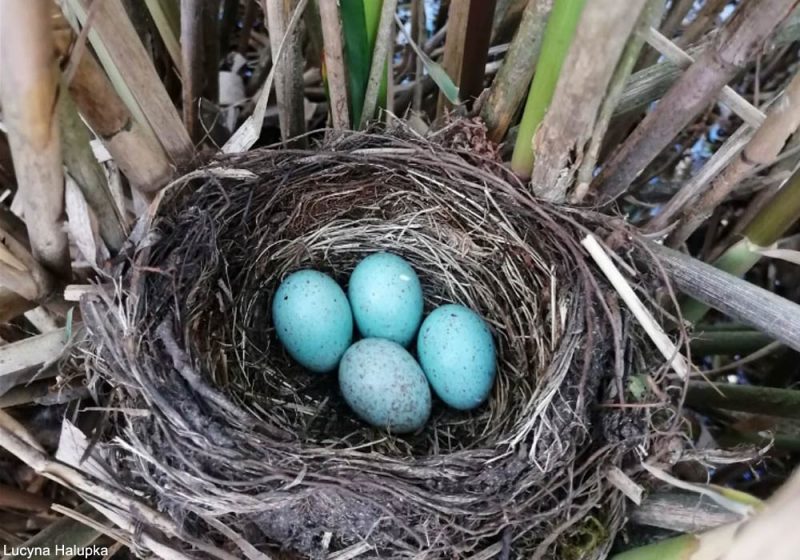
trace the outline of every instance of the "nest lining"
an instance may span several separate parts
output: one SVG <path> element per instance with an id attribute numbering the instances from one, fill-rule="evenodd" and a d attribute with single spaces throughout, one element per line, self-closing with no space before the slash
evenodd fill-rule
<path id="1" fill-rule="evenodd" d="M 602 217 L 559 210 L 537 203 L 497 163 L 418 139 L 352 133 L 314 151 L 260 150 L 226 159 L 177 183 L 160 202 L 150 223 L 143 226 L 117 292 L 83 300 L 82 309 L 90 333 L 86 369 L 110 382 L 119 410 L 148 411 L 149 415 L 119 413 L 112 418 L 116 468 L 128 483 L 183 523 L 189 533 L 229 543 L 231 530 L 266 550 L 277 545 L 315 558 L 367 542 L 361 557 L 467 558 L 482 551 L 510 551 L 525 558 L 589 539 L 586 558 L 602 554 L 620 521 L 621 499 L 604 481 L 604 468 L 620 464 L 630 446 L 647 444 L 647 409 L 604 409 L 594 406 L 620 390 L 629 365 L 646 361 L 619 308 L 606 302 L 614 295 L 595 279 L 577 244 L 587 227 L 605 227 Z M 287 357 L 270 329 L 270 297 L 285 274 L 308 266 L 330 273 L 343 287 L 358 259 L 383 249 L 406 257 L 421 277 L 427 312 L 443 303 L 461 303 L 477 311 L 490 323 L 498 350 L 498 376 L 488 404 L 467 414 L 436 404 L 429 423 L 418 433 L 402 437 L 363 425 L 339 398 L 335 376 L 309 375 Z"/>

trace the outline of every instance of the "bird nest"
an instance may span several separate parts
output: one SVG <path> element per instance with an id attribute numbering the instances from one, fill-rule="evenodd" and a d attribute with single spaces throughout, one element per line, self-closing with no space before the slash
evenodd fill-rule
<path id="1" fill-rule="evenodd" d="M 579 244 L 590 229 L 601 237 L 615 232 L 613 219 L 538 203 L 496 160 L 464 147 L 462 133 L 425 141 L 407 132 L 390 135 L 348 134 L 326 142 L 313 151 L 262 149 L 217 160 L 171 185 L 133 232 L 131 251 L 115 265 L 113 288 L 84 298 L 81 307 L 88 334 L 79 355 L 95 386 L 107 386 L 108 419 L 103 437 L 116 477 L 150 504 L 171 516 L 194 541 L 212 542 L 236 557 L 263 558 L 283 549 L 304 558 L 464 558 L 603 557 L 622 521 L 624 499 L 606 480 L 606 472 L 649 445 L 654 408 L 624 405 L 629 374 L 656 369 L 634 326 Z M 271 297 L 282 278 L 300 268 L 314 268 L 328 273 L 344 286 L 357 260 L 382 249 L 404 256 L 419 273 L 427 312 L 443 303 L 460 303 L 480 313 L 490 325 L 498 351 L 497 379 L 487 404 L 471 412 L 454 411 L 435 401 L 429 423 L 415 434 L 396 435 L 365 425 L 348 409 L 339 393 L 335 375 L 309 374 L 290 359 L 276 339 L 270 316 Z M 647 271 L 638 282 L 647 287 Z"/>

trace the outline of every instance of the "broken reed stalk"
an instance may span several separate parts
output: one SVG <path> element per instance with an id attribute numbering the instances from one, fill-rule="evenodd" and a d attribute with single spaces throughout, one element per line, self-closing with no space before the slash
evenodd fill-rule
<path id="1" fill-rule="evenodd" d="M 640 15 L 635 27 L 629 38 L 615 69 L 609 86 L 603 99 L 589 139 L 589 143 L 577 173 L 576 185 L 571 202 L 576 203 L 581 203 L 588 191 L 610 122 L 630 75 L 639 59 L 644 43 L 644 39 L 641 32 L 654 25 L 658 25 L 664 10 L 664 0 L 648 0 Z"/>
<path id="2" fill-rule="evenodd" d="M 0 322 L 7 322 L 38 306 L 38 304 L 26 299 L 14 291 L 4 286 L 0 286 Z"/>
<path id="3" fill-rule="evenodd" d="M 147 8 L 168 53 L 175 67 L 179 74 L 181 73 L 182 63 L 181 47 L 179 37 L 181 26 L 181 13 L 176 0 L 144 0 Z"/>
<path id="4" fill-rule="evenodd" d="M 800 511 L 800 471 L 795 471 L 791 477 L 752 517 L 739 519 L 701 533 L 678 536 L 629 550 L 614 556 L 610 560 L 701 560 L 712 558 L 723 560 L 793 560 L 800 545 L 800 535 L 795 528 Z M 756 443 L 763 444 L 770 443 L 763 439 Z"/>
<path id="5" fill-rule="evenodd" d="M 164 186 L 172 175 L 172 168 L 164 150 L 130 113 L 92 53 L 85 50 L 76 66 L 68 88 L 82 116 L 105 146 L 133 187 L 144 193 L 152 193 Z M 72 35 L 70 31 L 60 31 L 55 33 L 56 50 L 63 59 L 67 56 Z"/>
<path id="6" fill-rule="evenodd" d="M 664 231 L 681 211 L 700 196 L 712 179 L 724 169 L 737 155 L 750 139 L 755 131 L 748 125 L 742 123 L 724 142 L 705 163 L 672 197 L 667 203 L 662 206 L 661 211 L 646 224 L 643 229 L 646 233 L 658 233 Z"/>
<path id="7" fill-rule="evenodd" d="M 533 138 L 540 125 L 549 106 L 565 59 L 578 24 L 585 0 L 555 0 L 545 29 L 536 72 L 531 83 L 511 161 L 511 168 L 520 177 L 529 178 L 532 172 L 534 155 Z"/>
<path id="8" fill-rule="evenodd" d="M 725 85 L 720 91 L 718 100 L 725 104 L 746 123 L 754 127 L 759 127 L 765 118 L 764 114 L 729 86 Z M 687 68 L 694 62 L 694 58 L 655 29 L 649 27 L 644 33 L 647 42 L 667 59 L 681 68 Z"/>
<path id="9" fill-rule="evenodd" d="M 180 7 L 180 22 L 182 85 L 182 99 L 183 123 L 192 141 L 197 144 L 202 137 L 203 133 L 199 118 L 199 103 L 204 81 L 204 63 L 203 16 L 205 0 L 181 0 Z"/>
<path id="10" fill-rule="evenodd" d="M 495 10 L 496 0 L 470 0 L 462 55 L 461 72 L 459 80 L 459 97 L 470 106 L 473 101 L 481 94 L 484 88 L 485 70 L 490 43 L 492 27 L 486 23 L 493 20 Z"/>
<path id="11" fill-rule="evenodd" d="M 468 8 L 469 0 L 450 0 L 447 16 L 447 31 L 442 62 L 442 68 L 457 86 L 460 82 L 461 68 L 463 61 L 463 55 L 469 12 Z M 436 120 L 440 120 L 446 112 L 453 107 L 444 94 L 440 92 L 437 103 Z"/>
<path id="12" fill-rule="evenodd" d="M 105 173 L 95 156 L 90 144 L 91 138 L 89 130 L 81 119 L 76 106 L 65 86 L 60 93 L 57 108 L 63 148 L 63 159 L 69 173 L 78 185 L 86 201 L 97 219 L 100 235 L 113 256 L 118 252 L 127 238 L 127 233 L 122 216 L 110 191 Z"/>
<path id="13" fill-rule="evenodd" d="M 758 166 L 765 166 L 774 162 L 787 140 L 800 126 L 800 74 L 795 74 L 782 96 L 771 108 L 765 121 L 732 163 L 713 180 L 708 189 L 699 201 L 684 207 L 684 214 L 678 226 L 667 239 L 670 246 L 678 246 L 685 242 L 694 231 L 703 225 L 705 220 L 728 196 L 738 184 Z"/>
<path id="14" fill-rule="evenodd" d="M 682 306 L 683 318 L 696 324 L 710 306 L 737 321 L 751 326 L 794 349 L 800 351 L 800 305 L 690 256 L 651 242 L 648 247 L 660 258 L 660 262 L 678 289 L 687 295 L 701 302 L 704 309 L 703 313 L 687 315 L 688 306 Z"/>
<path id="15" fill-rule="evenodd" d="M 62 167 L 61 145 L 56 110 L 58 79 L 53 57 L 53 44 L 48 3 L 44 1 L 8 0 L 0 4 L 0 96 L 18 183 L 33 254 L 55 274 L 67 279 L 71 273 L 67 235 L 64 230 L 64 181 Z"/>
<path id="16" fill-rule="evenodd" d="M 624 192 L 634 180 L 691 120 L 711 102 L 722 88 L 755 56 L 767 38 L 794 7 L 795 0 L 755 0 L 742 5 L 710 45 L 683 74 L 652 111 L 645 118 L 611 157 L 593 183 L 593 190 L 597 191 L 602 202 L 609 202 Z"/>
<path id="17" fill-rule="evenodd" d="M 277 54 L 287 32 L 288 20 L 297 3 L 293 0 L 287 3 L 281 0 L 263 0 L 267 21 L 272 59 L 275 66 L 275 88 L 282 141 L 286 142 L 305 133 L 304 100 L 302 74 L 302 55 L 300 47 L 300 35 L 295 28 L 287 38 L 280 58 Z M 292 6 L 287 14 L 287 4 Z M 302 146 L 304 139 L 297 142 Z"/>
<path id="18" fill-rule="evenodd" d="M 695 494 L 680 490 L 672 489 L 668 490 L 659 490 L 647 495 L 642 504 L 630 511 L 630 522 L 636 525 L 652 527 L 683 533 L 696 533 L 709 530 L 719 526 L 737 521 L 740 516 L 715 502 L 707 496 Z"/>
<path id="19" fill-rule="evenodd" d="M 783 167 L 780 163 L 774 166 L 766 178 L 769 185 L 753 196 L 726 237 L 717 243 L 716 247 L 711 252 L 709 256 L 713 259 L 717 258 L 726 248 L 732 245 L 741 238 L 741 234 L 778 193 L 786 181 L 798 167 L 798 161 L 791 157 L 788 167 Z M 800 140 L 795 133 L 789 143 L 794 143 L 795 139 Z"/>
<path id="20" fill-rule="evenodd" d="M 338 129 L 347 129 L 350 125 L 350 118 L 348 109 L 347 80 L 344 63 L 342 37 L 342 27 L 338 8 L 335 2 L 327 2 L 323 1 L 318 3 L 320 15 L 325 57 L 325 63 L 333 128 Z"/>
<path id="21" fill-rule="evenodd" d="M 742 232 L 742 238 L 724 252 L 713 262 L 713 266 L 735 276 L 742 276 L 759 261 L 762 256 L 760 250 L 776 243 L 800 218 L 800 171 L 798 169 L 775 196 Z M 702 320 L 709 308 L 696 301 L 687 301 L 682 308 L 684 317 L 693 322 Z"/>
<path id="22" fill-rule="evenodd" d="M 386 75 L 386 62 L 388 54 L 394 43 L 392 31 L 394 26 L 394 18 L 398 0 L 384 0 L 382 6 L 375 44 L 372 54 L 372 58 L 367 86 L 364 98 L 364 104 L 359 128 L 363 128 L 376 112 L 381 85 Z"/>
<path id="23" fill-rule="evenodd" d="M 553 93 L 553 100 L 533 140 L 534 162 L 531 183 L 534 193 L 547 201 L 565 202 L 568 188 L 572 185 L 576 168 L 583 159 L 583 150 L 591 138 L 596 118 L 613 73 L 646 0 L 631 0 L 624 2 L 613 0 L 592 0 L 583 10 L 571 45 Z"/>
<path id="24" fill-rule="evenodd" d="M 49 302 L 58 302 L 60 295 L 53 292 L 59 284 L 58 279 L 46 268 L 37 259 L 28 247 L 7 232 L 0 229 L 0 285 L 12 290 L 30 302 L 35 302 L 43 305 Z"/>
<path id="25" fill-rule="evenodd" d="M 499 143 L 505 136 L 529 87 L 538 59 L 545 27 L 554 0 L 529 0 L 522 14 L 520 25 L 504 57 L 502 65 L 491 85 L 487 99 L 480 114 L 488 129 L 488 135 L 491 140 Z"/>
<path id="26" fill-rule="evenodd" d="M 128 91 L 129 98 L 122 97 L 134 115 L 131 105 L 136 107 L 173 163 L 180 168 L 186 165 L 194 158 L 194 147 L 186 129 L 147 53 L 120 0 L 105 0 L 95 3 L 85 0 L 65 0 L 63 5 L 75 16 L 81 25 L 85 25 L 90 4 L 94 13 L 88 37 L 106 71 L 117 86 L 117 91 Z"/>

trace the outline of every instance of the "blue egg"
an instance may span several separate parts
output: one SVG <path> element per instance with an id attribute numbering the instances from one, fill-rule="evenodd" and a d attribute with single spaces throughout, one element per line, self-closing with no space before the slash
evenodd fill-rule
<path id="1" fill-rule="evenodd" d="M 357 342 L 350 347 L 342 358 L 339 368 L 339 384 L 344 399 L 360 418 L 372 425 L 396 433 L 406 433 L 416 431 L 424 425 L 431 413 L 431 392 L 424 374 L 412 355 L 397 343 L 385 339 L 369 338 Z"/>
<path id="2" fill-rule="evenodd" d="M 491 390 L 496 370 L 496 353 L 494 343 L 488 326 L 478 314 L 463 306 L 449 303 L 436 309 L 423 322 L 417 340 L 417 351 L 420 363 L 434 392 L 448 405 L 458 410 L 469 410 L 477 407 L 486 400 Z"/>
<path id="3" fill-rule="evenodd" d="M 423 309 L 423 296 L 420 282 L 413 268 L 402 257 L 386 252 L 379 252 L 366 257 L 356 266 L 349 280 L 348 293 L 356 325 L 363 336 L 387 339 L 407 347 L 413 340 L 422 319 Z"/>
<path id="4" fill-rule="evenodd" d="M 288 352 L 295 360 L 308 369 L 315 372 L 325 372 L 334 370 L 352 341 L 353 325 L 351 309 L 344 291 L 330 276 L 314 270 L 302 270 L 293 273 L 286 277 L 274 294 L 272 305 L 272 317 L 277 336 Z"/>

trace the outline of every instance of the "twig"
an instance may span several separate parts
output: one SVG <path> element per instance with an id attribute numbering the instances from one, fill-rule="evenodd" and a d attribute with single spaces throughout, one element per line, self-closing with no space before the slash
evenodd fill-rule
<path id="1" fill-rule="evenodd" d="M 659 350 L 672 366 L 681 379 L 687 379 L 690 373 L 690 367 L 677 348 L 657 323 L 654 317 L 644 306 L 639 298 L 591 233 L 585 237 L 581 243 L 616 290 Z"/>

